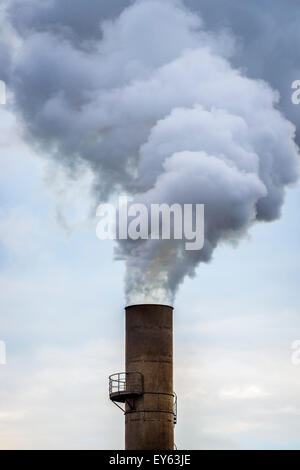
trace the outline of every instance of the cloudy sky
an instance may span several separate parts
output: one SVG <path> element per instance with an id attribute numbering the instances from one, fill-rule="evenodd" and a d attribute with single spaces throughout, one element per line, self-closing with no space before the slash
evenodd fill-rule
<path id="1" fill-rule="evenodd" d="M 257 206 L 261 216 L 238 226 L 239 236 L 229 240 L 213 230 L 215 243 L 210 264 L 196 258 L 185 262 L 186 269 L 168 281 L 167 287 L 180 284 L 175 301 L 175 387 L 179 402 L 175 439 L 178 449 L 300 449 L 300 366 L 292 363 L 293 343 L 300 338 L 299 259 L 300 222 L 298 217 L 300 190 L 296 182 L 293 140 L 299 144 L 300 107 L 291 103 L 291 83 L 300 78 L 298 1 L 254 0 L 242 4 L 238 0 L 162 1 L 47 0 L 8 0 L 0 6 L 0 79 L 7 83 L 7 105 L 0 105 L 0 316 L 0 339 L 7 344 L 7 365 L 0 365 L 0 449 L 117 449 L 123 447 L 123 414 L 108 401 L 108 374 L 124 369 L 124 318 L 126 265 L 121 261 L 114 261 L 114 243 L 96 239 L 95 206 L 119 187 L 121 191 L 135 192 L 132 174 L 140 156 L 143 192 L 152 190 L 152 172 L 160 174 L 160 167 L 147 157 L 155 155 L 158 162 L 167 137 L 171 142 L 169 153 L 200 150 L 216 152 L 217 141 L 228 149 L 228 158 L 235 162 L 238 157 L 269 154 L 277 156 L 271 179 L 259 174 L 270 195 L 269 205 Z M 200 94 L 209 81 L 221 91 L 210 98 Z M 202 148 L 185 123 L 198 124 Z M 248 198 L 242 200 L 236 221 L 248 206 Z M 171 174 L 162 174 L 160 180 L 166 188 Z M 251 186 L 251 197 L 261 197 L 261 193 Z M 237 137 L 227 141 L 221 131 Z M 183 68 L 193 71 L 187 76 L 180 75 Z M 222 108 L 225 114 L 213 113 L 212 108 Z M 181 163 L 178 155 L 168 167 Z M 196 271 L 193 279 L 187 275 L 192 267 Z M 247 130 L 239 125 L 241 117 L 247 124 Z M 235 70 L 239 70 L 242 78 L 237 80 Z M 194 144 L 185 149 L 186 139 Z"/>

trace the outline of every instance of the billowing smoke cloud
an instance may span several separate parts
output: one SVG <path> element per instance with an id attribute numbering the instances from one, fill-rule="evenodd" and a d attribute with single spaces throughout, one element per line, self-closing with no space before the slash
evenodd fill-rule
<path id="1" fill-rule="evenodd" d="M 207 27 L 213 31 L 217 31 L 221 28 L 226 28 L 234 33 L 238 47 L 232 61 L 233 66 L 243 67 L 249 77 L 264 79 L 280 92 L 280 98 L 279 105 L 285 114 L 296 126 L 298 131 L 300 127 L 300 117 L 299 108 L 291 103 L 291 83 L 300 77 L 300 50 L 296 45 L 300 43 L 300 31 L 298 19 L 300 14 L 300 5 L 298 0 L 290 0 L 287 4 L 280 0 L 254 0 L 243 2 L 236 0 L 184 0 L 186 5 L 190 8 L 201 11 Z M 300 144 L 300 137 L 297 133 L 297 143 Z"/>
<path id="2" fill-rule="evenodd" d="M 32 1 L 28 3 L 24 20 L 17 14 L 20 3 L 16 2 L 11 10 L 12 21 L 24 40 L 15 60 L 13 83 L 17 106 L 32 141 L 58 161 L 71 168 L 83 162 L 94 171 L 97 201 L 108 199 L 110 195 L 126 191 L 134 196 L 134 201 L 147 203 L 205 203 L 205 245 L 203 250 L 186 252 L 181 241 L 124 241 L 119 244 L 118 253 L 127 262 L 126 293 L 128 302 L 150 301 L 173 302 L 177 288 L 187 275 L 193 276 L 199 263 L 209 261 L 218 243 L 228 240 L 239 240 L 256 221 L 271 221 L 279 218 L 286 186 L 296 182 L 298 175 L 298 150 L 295 143 L 295 128 L 278 110 L 279 95 L 264 82 L 248 78 L 231 64 L 235 43 L 228 33 L 210 33 L 205 30 L 199 16 L 189 11 L 178 1 L 143 0 L 135 2 L 117 17 L 101 24 L 92 19 L 90 28 L 75 15 L 64 15 L 60 23 L 55 20 L 59 6 L 57 1 L 47 2 L 43 7 Z M 99 13 L 105 2 L 92 3 Z M 103 15 L 111 19 L 111 11 L 103 11 Z M 74 13 L 80 2 L 76 1 Z"/>
<path id="3" fill-rule="evenodd" d="M 46 30 L 63 36 L 67 36 L 69 40 L 76 42 L 78 47 L 84 41 L 89 41 L 97 39 L 101 39 L 102 35 L 100 24 L 103 20 L 111 19 L 119 15 L 125 7 L 129 6 L 135 0 L 88 0 L 88 3 L 83 0 L 45 0 L 41 2 L 40 0 L 9 0 L 9 7 L 10 17 L 14 26 L 22 36 L 28 36 L 33 30 L 41 32 Z"/>
<path id="4" fill-rule="evenodd" d="M 288 4 L 284 4 L 281 0 L 253 0 L 243 3 L 239 0 L 182 0 L 187 7 L 203 16 L 206 26 L 214 33 L 224 29 L 231 31 L 235 35 L 238 46 L 231 61 L 236 67 L 242 67 L 246 70 L 249 77 L 265 79 L 276 89 L 280 91 L 280 106 L 288 117 L 293 122 L 300 127 L 300 114 L 297 108 L 291 103 L 290 94 L 291 83 L 300 77 L 300 54 L 298 45 L 300 41 L 300 29 L 298 25 L 298 19 L 300 12 L 300 5 L 298 0 L 289 0 Z M 78 47 L 89 48 L 92 42 L 101 39 L 102 33 L 100 26 L 101 21 L 115 18 L 126 7 L 132 4 L 135 0 L 89 0 L 88 4 L 83 0 L 7 0 L 11 19 L 14 26 L 23 37 L 28 37 L 33 30 L 40 31 L 48 31 L 66 38 Z"/>

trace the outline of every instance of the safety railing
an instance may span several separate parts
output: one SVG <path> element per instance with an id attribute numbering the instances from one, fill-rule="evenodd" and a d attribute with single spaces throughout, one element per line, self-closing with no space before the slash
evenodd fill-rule
<path id="1" fill-rule="evenodd" d="M 176 393 L 174 391 L 173 398 L 174 396 L 173 407 L 174 423 L 174 427 L 177 423 L 177 402 L 178 402 Z"/>
<path id="2" fill-rule="evenodd" d="M 111 398 L 117 397 L 119 395 L 138 395 L 143 393 L 143 375 L 139 372 L 132 371 L 134 372 L 121 372 L 113 374 L 109 377 L 109 393 Z"/>

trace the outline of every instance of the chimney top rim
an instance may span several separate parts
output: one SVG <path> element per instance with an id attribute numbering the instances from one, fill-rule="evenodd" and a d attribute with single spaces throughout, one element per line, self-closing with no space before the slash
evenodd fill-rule
<path id="1" fill-rule="evenodd" d="M 142 303 L 140 304 L 133 304 L 125 306 L 125 310 L 129 308 L 135 307 L 152 306 L 161 307 L 165 307 L 170 308 L 174 310 L 174 307 L 170 305 L 165 304 L 149 303 Z"/>

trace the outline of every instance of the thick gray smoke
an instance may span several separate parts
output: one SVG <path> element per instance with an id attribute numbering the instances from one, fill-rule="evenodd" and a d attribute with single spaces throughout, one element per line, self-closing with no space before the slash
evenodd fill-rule
<path id="1" fill-rule="evenodd" d="M 229 34 L 206 32 L 199 16 L 189 11 L 178 1 L 143 0 L 135 2 L 115 19 L 103 22 L 101 28 L 88 29 L 76 14 L 76 27 L 72 15 L 65 15 L 61 23 L 55 22 L 57 2 L 47 2 L 44 8 L 32 1 L 27 4 L 27 13 L 21 21 L 15 2 L 11 12 L 14 24 L 23 38 L 21 49 L 16 55 L 12 81 L 18 110 L 22 116 L 30 137 L 42 149 L 69 168 L 85 162 L 96 175 L 95 191 L 99 202 L 118 192 L 129 192 L 137 202 L 205 203 L 205 245 L 202 251 L 185 251 L 183 242 L 147 240 L 119 243 L 118 255 L 127 262 L 126 293 L 128 302 L 152 301 L 157 302 L 173 302 L 177 288 L 187 275 L 193 276 L 199 262 L 208 262 L 220 241 L 239 240 L 256 221 L 271 221 L 279 218 L 286 187 L 296 182 L 298 175 L 298 150 L 295 143 L 295 127 L 278 110 L 279 94 L 271 89 L 266 82 L 247 78 L 244 73 L 233 67 L 234 42 Z M 98 8 L 104 8 L 105 2 L 98 2 Z"/>
<path id="2" fill-rule="evenodd" d="M 263 79 L 269 82 L 271 86 L 280 91 L 280 107 L 292 122 L 300 127 L 300 113 L 296 106 L 292 105 L 290 97 L 290 84 L 300 76 L 300 51 L 298 45 L 300 41 L 300 30 L 299 26 L 300 4 L 298 0 L 289 0 L 288 4 L 281 0 L 252 0 L 244 3 L 239 0 L 182 0 L 187 7 L 203 16 L 206 25 L 214 34 L 224 28 L 232 32 L 236 38 L 237 46 L 231 63 L 246 70 L 249 77 Z M 27 37 L 34 31 L 47 31 L 65 38 L 77 47 L 88 49 L 94 41 L 98 41 L 102 38 L 101 21 L 115 18 L 126 7 L 132 4 L 135 0 L 88 0 L 88 4 L 85 0 L 7 0 L 11 21 L 18 32 L 23 37 Z M 7 68 L 1 67 L 1 74 Z M 0 44 L 2 31 L 0 27 Z M 143 35 L 141 31 L 135 33 Z M 141 40 L 137 35 L 136 40 Z"/>

